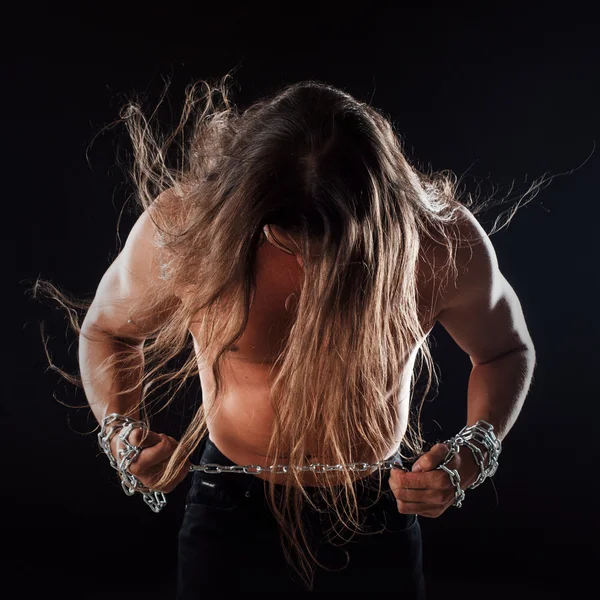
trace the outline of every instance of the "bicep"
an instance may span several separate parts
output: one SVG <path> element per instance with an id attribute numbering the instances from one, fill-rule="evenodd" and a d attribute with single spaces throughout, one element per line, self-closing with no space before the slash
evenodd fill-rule
<path id="1" fill-rule="evenodd" d="M 139 300 L 145 297 L 153 286 L 160 285 L 161 266 L 154 241 L 156 226 L 147 210 L 139 218 L 133 227 L 122 250 L 101 278 L 92 303 L 84 319 L 84 326 L 101 330 L 117 337 L 143 341 L 147 332 L 153 329 L 168 317 L 171 312 L 179 305 L 180 299 L 174 295 L 167 295 L 153 313 L 143 317 L 135 315 L 132 318 L 132 311 Z"/>
<path id="2" fill-rule="evenodd" d="M 518 348 L 533 347 L 519 299 L 515 291 L 500 270 L 495 251 L 487 235 L 471 214 L 464 225 L 469 231 L 471 243 L 467 249 L 458 249 L 459 272 L 452 297 L 436 318 L 461 349 L 468 354 L 474 365 L 488 362 Z"/>

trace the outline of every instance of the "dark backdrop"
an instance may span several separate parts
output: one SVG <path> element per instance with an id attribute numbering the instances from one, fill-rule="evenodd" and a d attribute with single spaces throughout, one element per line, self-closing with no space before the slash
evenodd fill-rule
<path id="1" fill-rule="evenodd" d="M 114 119 L 126 98 L 136 91 L 155 103 L 166 76 L 172 79 L 171 105 L 175 114 L 186 84 L 196 79 L 219 76 L 236 66 L 237 100 L 242 106 L 288 82 L 311 78 L 327 81 L 387 111 L 404 137 L 409 156 L 424 168 L 450 169 L 463 176 L 467 190 L 504 195 L 513 183 L 517 194 L 545 173 L 559 176 L 516 216 L 509 227 L 492 237 L 502 269 L 519 295 L 536 348 L 538 364 L 531 391 L 516 425 L 506 438 L 497 475 L 467 495 L 462 509 L 450 508 L 438 519 L 421 518 L 426 576 L 431 598 L 479 598 L 500 598 L 504 593 L 562 599 L 570 587 L 582 588 L 588 578 L 598 530 L 598 475 L 591 462 L 597 454 L 598 393 L 593 382 L 597 361 L 598 251 L 593 243 L 600 214 L 596 178 L 600 162 L 595 147 L 599 132 L 598 45 L 591 14 L 569 4 L 553 15 L 544 6 L 498 10 L 488 7 L 360 7 L 360 12 L 306 5 L 302 11 L 279 7 L 170 5 L 153 14 L 124 4 L 77 10 L 37 3 L 6 19 L 3 58 L 4 220 L 6 263 L 17 267 L 9 285 L 18 312 L 5 312 L 16 338 L 5 346 L 2 413 L 3 473 L 2 522 L 7 580 L 23 587 L 8 597 L 35 598 L 41 593 L 64 598 L 173 598 L 176 538 L 188 483 L 170 493 L 167 509 L 156 516 L 138 496 L 126 497 L 91 431 L 95 424 L 83 395 L 46 368 L 38 323 L 45 321 L 55 362 L 75 371 L 77 347 L 63 317 L 32 299 L 27 291 L 38 275 L 74 294 L 90 296 L 118 250 L 117 230 L 124 239 L 136 217 L 125 203 L 131 191 L 116 159 L 127 160 L 127 138 L 121 128 L 94 137 Z M 433 332 L 433 352 L 443 379 L 436 399 L 427 403 L 422 416 L 427 440 L 449 438 L 465 424 L 469 361 L 438 324 Z M 155 429 L 179 437 L 200 394 L 198 386 L 157 420 Z M 394 594 L 403 588 L 393 573 L 382 573 Z M 481 218 L 488 232 L 494 212 Z M 264 577 L 249 586 L 267 586 Z"/>

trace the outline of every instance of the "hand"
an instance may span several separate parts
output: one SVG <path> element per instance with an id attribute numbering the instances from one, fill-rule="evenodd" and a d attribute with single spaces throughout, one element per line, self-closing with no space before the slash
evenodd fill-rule
<path id="1" fill-rule="evenodd" d="M 130 433 L 127 439 L 133 445 L 143 447 L 135 461 L 131 463 L 128 470 L 133 475 L 145 486 L 154 491 L 160 491 L 164 493 L 170 493 L 187 475 L 192 464 L 188 459 L 178 474 L 176 479 L 168 486 L 158 489 L 153 485 L 162 474 L 168 460 L 174 452 L 178 444 L 177 440 L 165 434 L 148 431 L 144 438 L 144 430 L 135 427 Z M 118 437 L 119 431 L 112 438 L 110 443 L 112 452 L 119 462 L 117 450 L 121 448 L 122 444 Z"/>
<path id="2" fill-rule="evenodd" d="M 389 485 L 396 499 L 399 512 L 405 514 L 416 514 L 427 517 L 437 518 L 447 510 L 455 501 L 455 488 L 450 479 L 449 475 L 442 469 L 436 469 L 443 461 L 449 451 L 449 444 L 439 443 L 432 447 L 430 451 L 424 454 L 413 464 L 412 471 L 406 472 L 400 469 L 392 469 L 389 480 Z M 460 475 L 460 486 L 463 491 L 477 479 L 479 469 L 470 449 L 462 445 L 459 452 L 446 466 L 451 469 L 456 469 Z"/>

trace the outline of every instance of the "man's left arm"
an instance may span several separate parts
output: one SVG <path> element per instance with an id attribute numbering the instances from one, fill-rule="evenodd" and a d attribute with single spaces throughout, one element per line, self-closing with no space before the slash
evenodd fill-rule
<path id="1" fill-rule="evenodd" d="M 520 302 L 513 288 L 500 271 L 495 251 L 488 236 L 471 213 L 466 210 L 460 225 L 462 237 L 471 243 L 457 251 L 459 274 L 452 292 L 446 299 L 437 319 L 461 349 L 468 354 L 473 366 L 469 379 L 467 399 L 467 426 L 474 425 L 479 420 L 484 420 L 493 425 L 496 436 L 502 441 L 515 423 L 521 410 L 531 384 L 536 363 L 535 349 L 527 327 Z M 462 447 L 460 453 L 462 465 L 461 476 L 465 488 L 477 478 L 478 468 L 470 449 Z"/>

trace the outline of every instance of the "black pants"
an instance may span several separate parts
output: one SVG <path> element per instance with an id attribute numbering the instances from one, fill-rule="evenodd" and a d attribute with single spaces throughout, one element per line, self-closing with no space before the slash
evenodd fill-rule
<path id="1" fill-rule="evenodd" d="M 286 562 L 276 521 L 269 509 L 263 480 L 251 474 L 223 473 L 213 475 L 194 470 L 183 520 L 178 536 L 177 600 L 207 600 L 213 592 L 220 598 L 241 598 L 256 595 L 263 598 L 285 598 L 324 597 L 356 598 L 359 594 L 394 593 L 394 597 L 403 600 L 425 600 L 425 585 L 422 567 L 422 537 L 417 515 L 400 514 L 388 482 L 390 471 L 384 471 L 379 500 L 374 504 L 378 492 L 371 489 L 378 477 L 377 472 L 355 483 L 360 507 L 366 507 L 358 514 L 364 514 L 366 531 L 352 535 L 352 531 L 344 530 L 340 538 L 331 533 L 331 517 L 306 505 L 303 509 L 303 521 L 308 529 L 313 552 L 328 571 L 316 565 L 312 591 L 308 589 L 294 569 Z M 200 448 L 200 463 L 236 464 L 223 455 L 207 436 Z M 307 491 L 319 507 L 319 488 L 307 487 Z"/>

